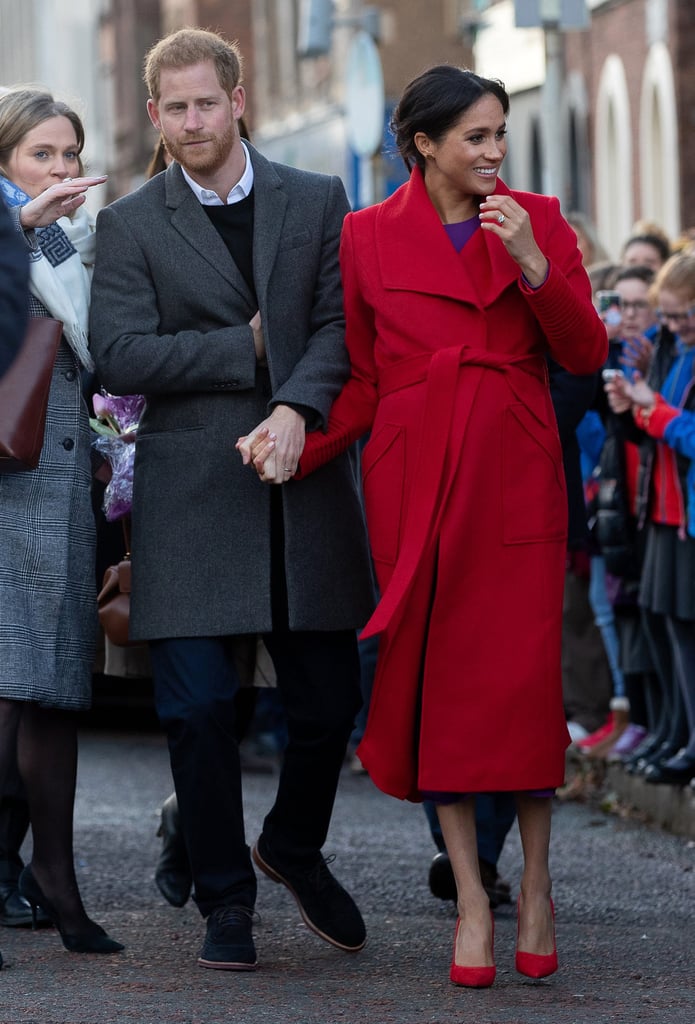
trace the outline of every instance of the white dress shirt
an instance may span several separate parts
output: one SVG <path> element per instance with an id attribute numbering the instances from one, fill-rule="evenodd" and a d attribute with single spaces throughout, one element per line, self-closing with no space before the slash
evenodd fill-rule
<path id="1" fill-rule="evenodd" d="M 229 205 L 242 201 L 250 194 L 253 186 L 254 176 L 253 168 L 248 150 L 242 140 L 241 145 L 245 155 L 245 167 L 240 179 L 233 187 L 224 201 L 217 193 L 212 190 L 204 188 L 197 183 L 182 166 L 181 170 L 185 179 L 202 205 L 218 206 Z"/>

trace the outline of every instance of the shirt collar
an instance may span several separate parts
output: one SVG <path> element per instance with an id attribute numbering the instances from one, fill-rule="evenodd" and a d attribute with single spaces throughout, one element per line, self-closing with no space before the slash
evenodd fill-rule
<path id="1" fill-rule="evenodd" d="M 201 204 L 213 206 L 229 205 L 239 202 L 248 197 L 252 190 L 254 179 L 254 172 L 248 149 L 242 140 L 241 145 L 245 155 L 245 165 L 243 173 L 239 180 L 233 187 L 224 201 L 217 193 L 212 190 L 204 188 L 197 183 L 182 166 L 181 168 L 183 176 Z"/>

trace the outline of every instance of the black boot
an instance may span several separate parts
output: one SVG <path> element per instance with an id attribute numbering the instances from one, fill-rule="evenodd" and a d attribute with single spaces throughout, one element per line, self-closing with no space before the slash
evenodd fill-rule
<path id="1" fill-rule="evenodd" d="M 29 807 L 19 774 L 15 758 L 12 762 L 4 790 L 0 795 L 0 925 L 7 927 L 32 927 L 32 917 L 30 905 L 18 892 L 18 879 L 24 865 L 19 852 L 26 836 L 29 825 Z M 37 925 L 46 926 L 52 923 L 42 909 L 37 909 Z"/>
<path id="2" fill-rule="evenodd" d="M 428 880 L 431 893 L 439 899 L 457 901 L 457 893 L 456 884 L 449 856 L 446 852 L 439 852 L 434 858 L 430 866 L 429 876 Z M 511 904 L 511 888 L 508 882 L 500 878 L 495 865 L 479 857 L 479 865 L 483 886 L 488 896 L 491 909 L 495 909 L 501 904 Z"/>
<path id="3" fill-rule="evenodd" d="M 161 810 L 161 821 L 157 834 L 163 838 L 162 848 L 155 874 L 155 881 L 164 898 L 174 907 L 183 907 L 190 897 L 192 886 L 192 877 L 187 853 L 180 828 L 178 807 L 176 795 L 172 794 L 163 804 Z"/>
<path id="4" fill-rule="evenodd" d="M 0 882 L 0 925 L 7 927 L 31 927 L 33 923 L 30 904 L 20 894 L 18 890 L 18 880 L 16 879 L 12 882 Z M 41 908 L 37 906 L 36 921 L 36 926 L 49 926 L 51 921 Z"/>

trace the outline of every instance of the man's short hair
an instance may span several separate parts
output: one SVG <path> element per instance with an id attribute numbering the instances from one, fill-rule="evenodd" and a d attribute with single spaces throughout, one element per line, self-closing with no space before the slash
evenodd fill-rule
<path id="1" fill-rule="evenodd" d="M 153 46 L 146 55 L 144 66 L 144 79 L 152 99 L 157 103 L 160 97 L 160 78 L 162 70 L 188 67 L 206 61 L 212 61 L 215 67 L 219 84 L 229 96 L 242 81 L 243 60 L 237 41 L 229 42 L 217 33 L 200 29 L 184 28 L 165 37 Z"/>

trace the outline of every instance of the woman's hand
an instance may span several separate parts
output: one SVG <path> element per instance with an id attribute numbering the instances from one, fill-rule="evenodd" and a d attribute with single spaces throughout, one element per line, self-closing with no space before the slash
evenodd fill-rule
<path id="1" fill-rule="evenodd" d="M 639 373 L 635 373 L 632 383 L 627 383 L 626 391 L 633 405 L 643 409 L 651 409 L 654 405 L 656 401 L 656 394 L 646 383 Z"/>
<path id="2" fill-rule="evenodd" d="M 621 371 L 620 373 L 608 380 L 604 384 L 604 391 L 606 394 L 611 411 L 616 414 L 621 414 L 630 410 L 632 405 L 632 401 L 627 391 L 629 385 Z"/>
<path id="3" fill-rule="evenodd" d="M 519 265 L 525 278 L 532 287 L 538 287 L 544 282 L 548 271 L 548 261 L 536 243 L 529 215 L 510 195 L 491 195 L 480 206 L 480 220 L 483 229 L 497 235 L 501 239 L 510 255 Z"/>
<path id="4" fill-rule="evenodd" d="M 656 394 L 646 383 L 638 372 L 631 383 L 623 375 L 617 376 L 605 383 L 604 390 L 607 395 L 610 407 L 613 412 L 620 414 L 634 407 L 646 410 L 653 408 L 656 401 Z"/>
<path id="5" fill-rule="evenodd" d="M 53 185 L 22 207 L 20 214 L 20 223 L 25 230 L 50 225 L 63 216 L 69 216 L 85 202 L 87 192 L 90 187 L 104 183 L 107 179 L 106 175 L 89 177 L 67 178 Z"/>

